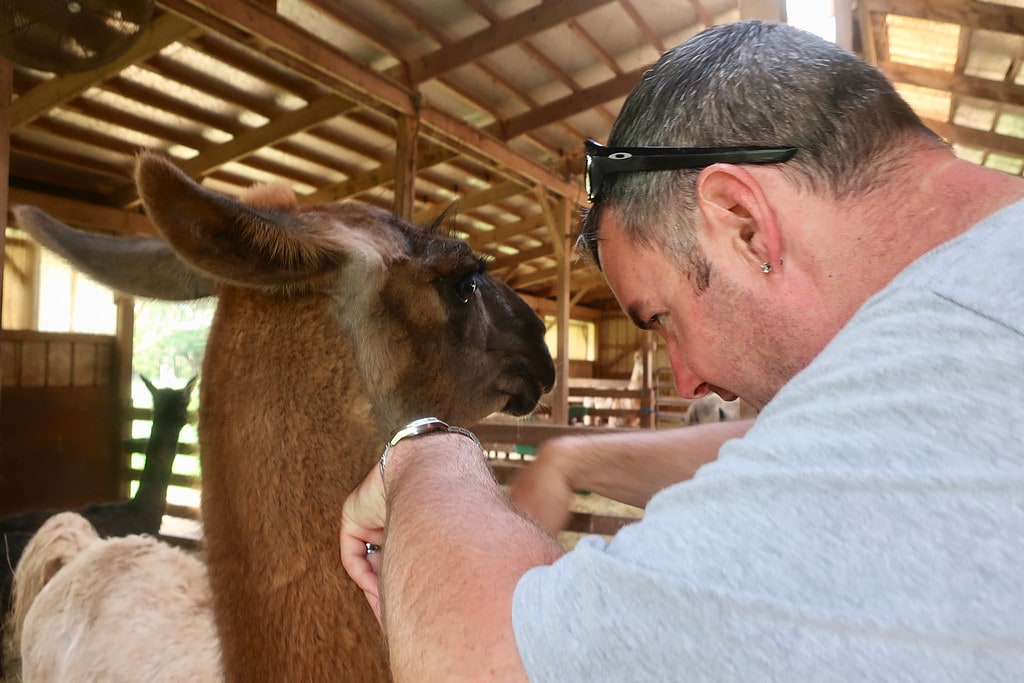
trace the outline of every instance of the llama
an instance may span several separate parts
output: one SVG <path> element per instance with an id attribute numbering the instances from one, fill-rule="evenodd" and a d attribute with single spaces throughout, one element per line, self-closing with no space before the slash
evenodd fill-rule
<path id="1" fill-rule="evenodd" d="M 687 426 L 712 422 L 719 422 L 739 419 L 740 415 L 739 399 L 731 401 L 726 401 L 713 392 L 690 402 L 683 420 L 683 425 Z"/>
<path id="2" fill-rule="evenodd" d="M 29 542 L 15 578 L 10 637 L 13 653 L 7 683 L 26 681 L 64 681 L 68 683 L 100 683 L 112 681 L 214 681 L 222 676 L 211 592 L 204 564 L 192 555 L 147 536 L 134 535 L 102 539 L 86 518 L 74 512 L 61 512 L 48 519 Z M 75 643 L 68 657 L 51 649 L 55 632 Z M 28 664 L 21 668 L 19 658 L 24 658 Z M 110 596 L 99 601 L 89 596 Z M 160 657 L 154 656 L 154 649 L 159 647 Z M 129 594 L 124 587 L 136 588 Z M 87 671 L 80 664 L 89 662 Z"/>
<path id="3" fill-rule="evenodd" d="M 143 375 L 142 380 L 153 398 L 153 415 L 150 435 L 146 447 L 146 459 L 137 492 L 131 499 L 88 505 L 77 510 L 103 537 L 122 536 L 133 534 L 158 534 L 166 506 L 166 492 L 181 430 L 187 420 L 187 409 L 197 378 L 193 377 L 182 389 L 157 388 Z M 0 520 L 0 536 L 2 540 L 3 560 L 0 564 L 0 640 L 6 637 L 6 617 L 9 611 L 11 587 L 14 570 L 28 542 L 46 520 L 61 511 L 57 510 L 32 510 L 12 515 Z M 5 645 L 0 675 L 5 671 L 8 649 Z"/>
<path id="4" fill-rule="evenodd" d="M 429 415 L 467 426 L 495 411 L 526 415 L 555 381 L 542 321 L 509 287 L 492 276 L 465 242 L 442 235 L 438 226 L 422 229 L 379 209 L 355 203 L 298 207 L 295 196 L 282 188 L 253 192 L 242 202 L 202 188 L 160 155 L 142 154 L 137 162 L 136 183 L 146 211 L 163 237 L 126 239 L 83 235 L 28 206 L 15 209 L 19 225 L 88 274 L 120 291 L 158 298 L 194 298 L 216 293 L 218 301 L 205 353 L 199 422 L 203 483 L 204 548 L 225 679 L 232 681 L 387 681 L 386 653 L 379 627 L 360 590 L 342 571 L 338 548 L 339 514 L 346 495 L 374 465 L 389 435 L 412 419 Z M 35 644 L 34 661 L 23 656 L 25 671 L 60 650 L 69 626 L 46 628 L 50 653 Z M 71 652 L 63 654 L 66 672 L 73 668 L 84 681 L 93 664 Z M 134 662 L 124 661 L 126 680 L 137 680 Z M 93 600 L 113 599 L 111 584 Z M 107 641 L 107 650 L 116 651 L 121 644 Z M 122 680 L 108 671 L 107 681 Z"/>

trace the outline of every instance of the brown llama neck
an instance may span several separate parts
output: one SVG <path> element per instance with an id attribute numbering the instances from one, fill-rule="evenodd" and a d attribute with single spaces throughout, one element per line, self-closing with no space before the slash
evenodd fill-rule
<path id="1" fill-rule="evenodd" d="M 205 544 L 227 679 L 231 681 L 386 681 L 385 655 L 377 624 L 363 597 L 341 568 L 337 543 L 340 508 L 347 494 L 364 476 L 378 456 L 383 437 L 369 405 L 352 353 L 331 312 L 332 301 L 326 297 L 299 297 L 288 300 L 227 288 L 221 294 L 204 361 L 200 420 Z"/>

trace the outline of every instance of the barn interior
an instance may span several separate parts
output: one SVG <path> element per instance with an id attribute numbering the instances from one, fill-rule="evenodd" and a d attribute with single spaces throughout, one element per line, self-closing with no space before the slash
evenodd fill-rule
<path id="1" fill-rule="evenodd" d="M 358 200 L 424 223 L 450 209 L 451 225 L 546 322 L 559 377 L 544 414 L 511 425 L 499 419 L 478 429 L 496 458 L 496 470 L 529 455 L 538 442 L 564 430 L 662 428 L 682 424 L 691 404 L 675 395 L 664 347 L 625 318 L 599 273 L 574 251 L 574 232 L 585 206 L 583 144 L 586 138 L 604 142 L 624 98 L 661 53 L 708 26 L 748 18 L 787 21 L 824 34 L 882 69 L 928 125 L 954 146 L 959 157 L 1018 176 L 1024 168 L 1024 0 L 446 0 L 424 4 L 410 0 L 106 0 L 118 20 L 87 18 L 73 0 L 63 20 L 33 31 L 35 0 L 10 1 L 0 25 L 0 207 L 30 205 L 76 227 L 106 235 L 153 236 L 131 178 L 138 150 L 158 151 L 207 187 L 233 196 L 258 183 L 287 183 L 304 204 Z M 196 373 L 203 349 L 194 343 L 211 308 L 163 313 L 143 301 L 99 287 L 10 226 L 4 233 L 0 375 L 0 515 L 128 497 L 140 473 L 152 411 L 138 376 L 144 370 L 156 384 L 182 386 Z M 169 517 L 197 521 L 199 477 L 193 424 L 184 430 L 178 454 L 194 463 L 175 468 Z M 138 355 L 156 332 L 171 354 L 142 369 Z M 618 522 L 582 514 L 575 524 L 589 533 L 613 530 Z M 195 539 L 195 527 L 185 524 L 167 532 Z"/>

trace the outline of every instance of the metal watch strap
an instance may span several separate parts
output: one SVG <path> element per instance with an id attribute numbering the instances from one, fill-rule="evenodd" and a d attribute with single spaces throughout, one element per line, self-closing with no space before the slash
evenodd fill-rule
<path id="1" fill-rule="evenodd" d="M 412 421 L 397 431 L 387 444 L 379 461 L 380 470 L 383 477 L 387 456 L 392 448 L 404 439 L 410 438 L 436 432 L 456 433 L 470 438 L 483 450 L 482 445 L 477 437 L 470 431 L 461 427 L 453 426 L 435 417 L 426 417 Z"/>

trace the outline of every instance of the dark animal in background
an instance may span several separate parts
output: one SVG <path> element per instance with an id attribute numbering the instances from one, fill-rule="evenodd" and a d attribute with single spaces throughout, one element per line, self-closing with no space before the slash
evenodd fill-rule
<path id="1" fill-rule="evenodd" d="M 187 410 L 197 378 L 193 378 L 181 389 L 155 387 L 146 377 L 140 377 L 153 397 L 153 415 L 151 431 L 145 451 L 146 460 L 137 492 L 131 499 L 93 504 L 74 510 L 88 520 L 102 537 L 116 537 L 134 534 L 158 535 L 166 505 L 166 493 L 173 463 L 177 450 L 180 431 L 187 421 Z M 6 621 L 10 606 L 12 578 L 18 562 L 28 542 L 45 521 L 62 510 L 51 510 L 26 511 L 0 519 L 0 639 L 6 635 Z M 0 675 L 7 667 L 0 666 Z M 6 652 L 1 664 L 7 661 Z"/>

